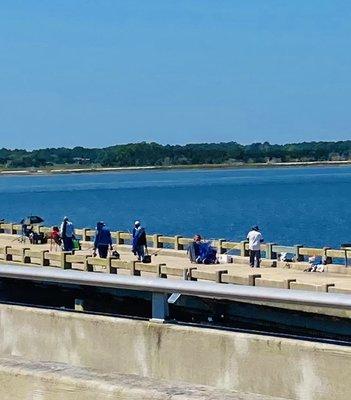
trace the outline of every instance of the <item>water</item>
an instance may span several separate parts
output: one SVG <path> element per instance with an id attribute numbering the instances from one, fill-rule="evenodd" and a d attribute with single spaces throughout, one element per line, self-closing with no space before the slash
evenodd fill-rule
<path id="1" fill-rule="evenodd" d="M 57 225 L 66 213 L 78 227 L 93 227 L 98 220 L 105 220 L 112 229 L 128 230 L 135 219 L 141 219 L 150 233 L 177 234 L 189 237 L 198 232 L 207 238 L 224 238 L 237 241 L 244 239 L 249 228 L 258 223 L 267 241 L 288 245 L 301 244 L 312 246 L 326 246 L 339 247 L 341 243 L 351 242 L 351 231 L 349 226 L 351 219 L 351 167 L 320 167 L 313 168 L 213 170 L 165 171 L 148 171 L 81 175 L 0 177 L 0 190 L 1 217 L 15 222 L 29 214 L 36 214 L 44 217 L 47 225 Z"/>

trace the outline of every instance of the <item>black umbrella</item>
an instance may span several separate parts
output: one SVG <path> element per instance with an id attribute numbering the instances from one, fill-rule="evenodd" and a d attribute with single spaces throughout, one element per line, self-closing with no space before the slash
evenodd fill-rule
<path id="1" fill-rule="evenodd" d="M 24 225 L 30 225 L 39 224 L 45 221 L 44 220 L 44 219 L 38 216 L 31 215 L 33 216 L 29 216 L 23 219 L 22 218 L 21 224 Z"/>

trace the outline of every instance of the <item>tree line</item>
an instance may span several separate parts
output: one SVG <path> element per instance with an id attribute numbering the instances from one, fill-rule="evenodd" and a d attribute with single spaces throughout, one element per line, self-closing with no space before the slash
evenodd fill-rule
<path id="1" fill-rule="evenodd" d="M 266 142 L 243 145 L 236 142 L 188 144 L 184 145 L 163 145 L 153 142 L 149 143 L 145 142 L 117 145 L 104 148 L 86 148 L 82 147 L 66 148 L 47 148 L 30 151 L 24 150 L 18 150 L 0 149 L 0 167 L 5 168 L 37 168 L 68 165 L 83 165 L 109 167 L 159 166 L 211 164 L 262 163 L 322 161 L 338 161 L 351 160 L 351 141 L 338 141 L 336 142 L 305 142 L 279 145 Z"/>

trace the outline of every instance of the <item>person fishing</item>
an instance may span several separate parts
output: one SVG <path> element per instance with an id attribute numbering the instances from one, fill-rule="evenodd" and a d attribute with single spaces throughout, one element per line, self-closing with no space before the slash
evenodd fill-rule
<path id="1" fill-rule="evenodd" d="M 253 227 L 252 227 L 251 231 L 247 234 L 247 239 L 249 242 L 250 265 L 252 268 L 257 267 L 255 268 L 260 268 L 261 253 L 260 249 L 261 247 L 261 243 L 265 241 L 264 240 L 258 226 L 257 225 Z"/>
<path id="2" fill-rule="evenodd" d="M 63 250 L 66 251 L 73 251 L 73 240 L 75 237 L 75 230 L 72 222 L 70 221 L 69 220 L 67 216 L 64 218 L 60 228 L 60 235 L 62 239 L 63 245 Z"/>
<path id="3" fill-rule="evenodd" d="M 134 226 L 132 233 L 132 251 L 134 255 L 137 255 L 139 261 L 143 260 L 145 254 L 145 250 L 147 250 L 147 245 L 146 234 L 145 230 L 141 225 L 140 221 L 135 221 Z"/>
<path id="4" fill-rule="evenodd" d="M 97 250 L 100 258 L 107 258 L 109 248 L 112 252 L 113 249 L 111 233 L 109 229 L 106 226 L 104 222 L 101 221 L 97 223 L 97 224 L 93 250 L 93 255 L 96 256 L 96 250 Z"/>

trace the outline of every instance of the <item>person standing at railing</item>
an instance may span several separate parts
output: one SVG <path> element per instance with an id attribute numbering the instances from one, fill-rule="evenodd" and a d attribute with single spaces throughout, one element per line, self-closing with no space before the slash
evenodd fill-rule
<path id="1" fill-rule="evenodd" d="M 248 234 L 246 239 L 250 242 L 249 243 L 250 265 L 253 269 L 256 265 L 256 268 L 260 268 L 261 251 L 260 250 L 261 244 L 264 240 L 258 226 L 254 226 Z"/>
<path id="2" fill-rule="evenodd" d="M 145 254 L 145 250 L 147 250 L 147 245 L 146 234 L 145 230 L 141 225 L 140 221 L 135 221 L 134 227 L 132 233 L 132 251 L 134 255 L 137 255 L 139 261 L 143 260 Z"/>
<path id="3" fill-rule="evenodd" d="M 73 249 L 73 240 L 75 237 L 75 230 L 72 222 L 70 221 L 69 221 L 68 217 L 64 217 L 63 221 L 60 228 L 60 234 L 62 239 L 63 245 L 63 250 L 66 251 L 72 251 Z"/>
<path id="4" fill-rule="evenodd" d="M 113 250 L 111 233 L 109 229 L 105 226 L 104 222 L 98 222 L 97 224 L 95 238 L 94 242 L 93 255 L 96 256 L 96 250 L 98 251 L 100 258 L 107 258 L 109 248 L 111 251 Z"/>

